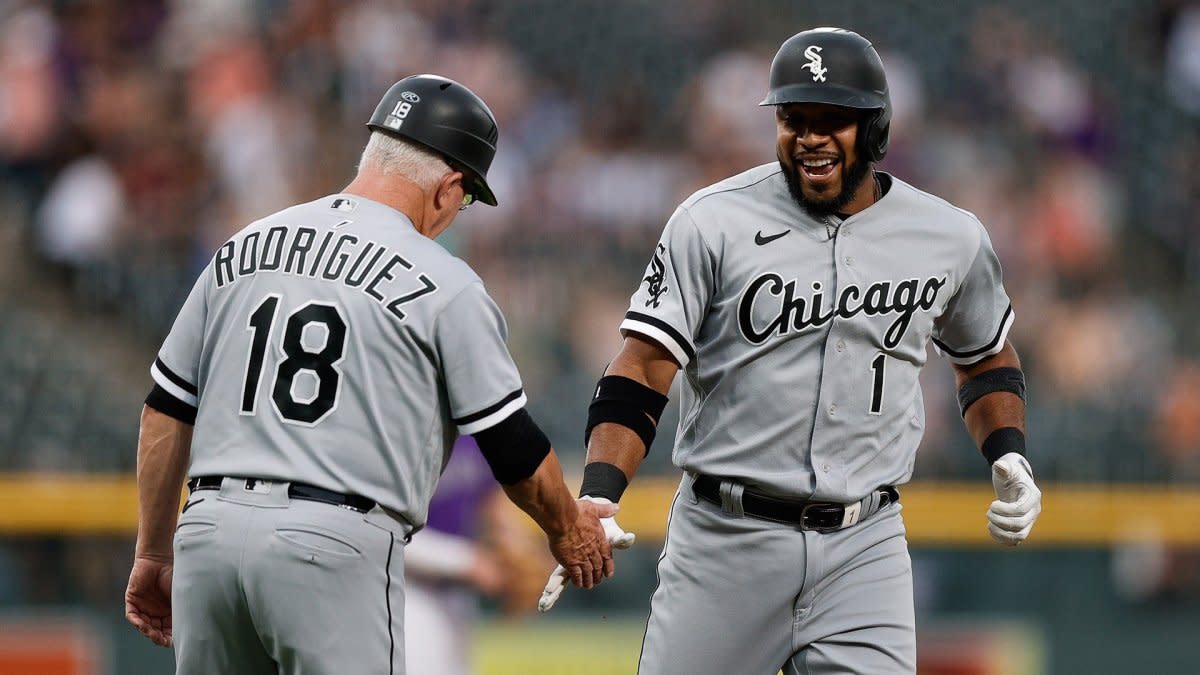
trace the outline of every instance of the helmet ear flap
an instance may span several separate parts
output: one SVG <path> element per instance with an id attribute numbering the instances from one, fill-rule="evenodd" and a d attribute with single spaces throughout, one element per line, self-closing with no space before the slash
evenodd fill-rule
<path id="1" fill-rule="evenodd" d="M 887 153 L 890 127 L 890 115 L 886 109 L 878 109 L 864 119 L 859 128 L 860 133 L 859 144 L 860 154 L 869 161 L 878 163 L 883 160 Z"/>

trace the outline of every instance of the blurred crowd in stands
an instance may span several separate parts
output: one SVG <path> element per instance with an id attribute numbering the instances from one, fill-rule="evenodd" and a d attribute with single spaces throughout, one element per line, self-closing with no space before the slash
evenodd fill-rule
<path id="1" fill-rule="evenodd" d="M 229 233 L 283 206 L 337 191 L 348 182 L 367 133 L 363 124 L 385 87 L 408 73 L 435 72 L 460 80 L 484 96 L 501 124 L 499 151 L 491 176 L 501 206 L 470 209 L 441 241 L 476 268 L 507 315 L 514 351 L 538 418 L 567 457 L 582 462 L 579 442 L 589 389 L 620 341 L 616 328 L 665 221 L 677 203 L 701 186 L 774 158 L 771 111 L 759 107 L 771 56 L 784 37 L 814 25 L 839 22 L 872 38 L 884 56 L 895 112 L 885 170 L 976 213 L 988 227 L 1001 259 L 1018 318 L 1012 335 L 1029 373 L 1031 443 L 1041 477 L 1080 480 L 1197 480 L 1200 476 L 1200 325 L 1195 314 L 1200 275 L 1200 3 L 1171 0 L 1090 2 L 832 3 L 818 14 L 798 3 L 475 0 L 352 1 L 314 0 L 9 0 L 0 11 L 0 227 L 20 228 L 22 246 L 47 269 L 40 281 L 70 287 L 79 312 L 106 313 L 151 356 L 199 268 Z M 929 430 L 919 458 L 918 478 L 981 477 L 985 468 L 957 421 L 950 368 L 933 367 L 925 380 Z M 71 452 L 125 439 L 110 470 L 132 467 L 136 410 L 128 410 L 111 435 L 77 434 Z M 668 469 L 667 434 L 650 457 L 654 468 Z M 32 466 L 14 454 L 0 469 Z M 66 451 L 55 469 L 76 466 Z"/>

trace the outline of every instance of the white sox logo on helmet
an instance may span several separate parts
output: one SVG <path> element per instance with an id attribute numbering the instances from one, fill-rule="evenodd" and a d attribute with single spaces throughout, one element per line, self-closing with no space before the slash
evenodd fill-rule
<path id="1" fill-rule="evenodd" d="M 804 55 L 809 61 L 800 69 L 808 69 L 813 75 L 813 81 L 826 81 L 825 75 L 829 69 L 823 67 L 823 60 L 820 54 L 822 47 L 815 45 L 811 45 L 805 50 Z"/>

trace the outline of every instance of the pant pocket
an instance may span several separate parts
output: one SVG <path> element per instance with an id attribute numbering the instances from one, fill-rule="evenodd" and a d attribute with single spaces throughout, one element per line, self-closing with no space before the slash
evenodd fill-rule
<path id="1" fill-rule="evenodd" d="M 200 520 L 191 520 L 178 523 L 175 533 L 177 537 L 191 537 L 209 534 L 217 530 L 217 525 L 212 522 Z"/>
<path id="2" fill-rule="evenodd" d="M 362 554 L 358 547 L 349 541 L 335 533 L 314 528 L 303 528 L 293 526 L 276 528 L 274 535 L 281 542 L 303 554 L 310 554 L 317 553 L 328 556 L 334 556 L 349 559 L 361 558 Z"/>
<path id="3" fill-rule="evenodd" d="M 181 518 L 176 528 L 173 540 L 173 549 L 177 556 L 195 548 L 205 547 L 213 543 L 215 534 L 218 530 L 217 524 L 210 520 L 185 514 Z"/>

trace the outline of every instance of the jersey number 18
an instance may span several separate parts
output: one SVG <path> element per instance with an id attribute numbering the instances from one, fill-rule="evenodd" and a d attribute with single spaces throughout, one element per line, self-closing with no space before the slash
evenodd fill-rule
<path id="1" fill-rule="evenodd" d="M 314 302 L 309 302 L 287 316 L 280 347 L 283 358 L 277 364 L 273 383 L 270 388 L 274 408 L 284 420 L 311 426 L 317 424 L 336 407 L 340 386 L 341 374 L 336 366 L 343 358 L 347 332 L 347 326 L 336 305 Z M 256 400 L 267 348 L 276 318 L 280 295 L 273 294 L 266 297 L 250 315 L 247 330 L 253 333 L 242 395 L 241 414 L 252 415 L 256 413 Z M 296 378 L 306 371 L 317 379 L 311 395 L 302 398 L 296 392 Z M 324 327 L 325 339 L 319 350 L 304 344 L 305 331 L 311 326 Z"/>

